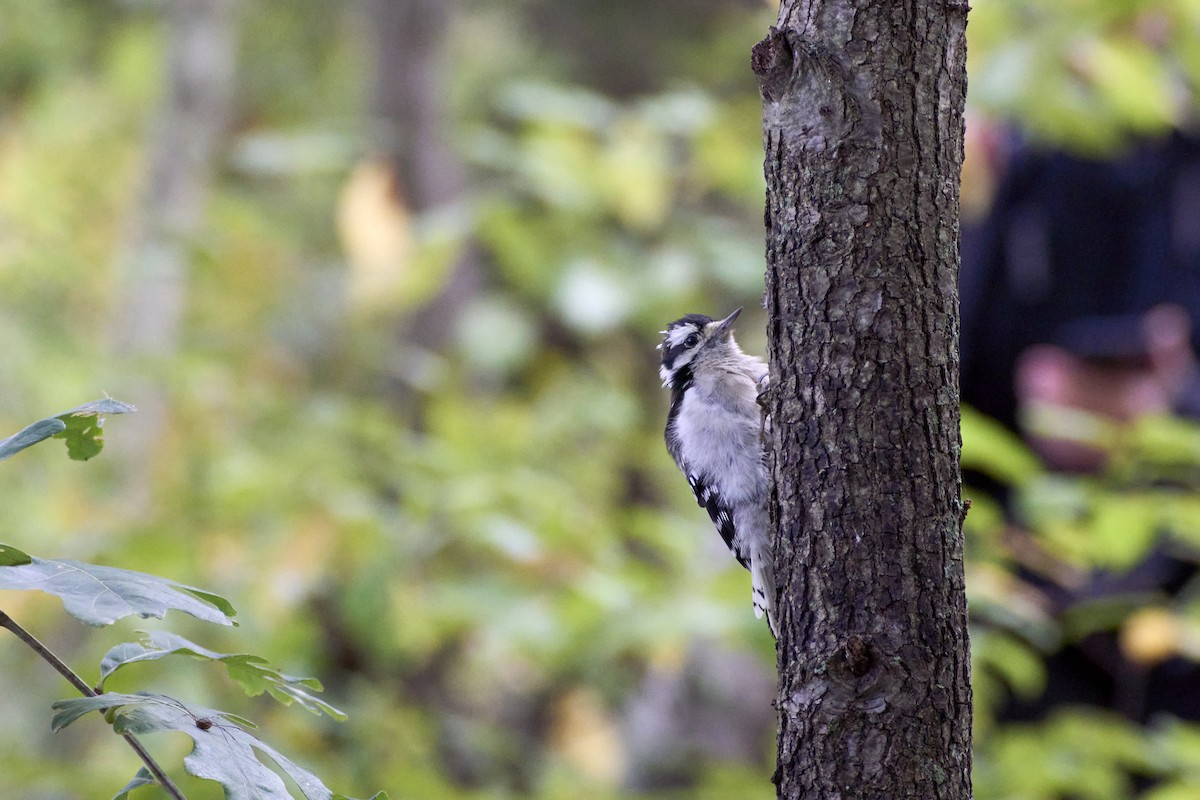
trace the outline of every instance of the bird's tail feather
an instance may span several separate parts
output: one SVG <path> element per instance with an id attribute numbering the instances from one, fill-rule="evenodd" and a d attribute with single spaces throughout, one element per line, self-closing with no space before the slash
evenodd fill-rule
<path id="1" fill-rule="evenodd" d="M 754 554 L 751 560 L 751 573 L 754 610 L 757 618 L 762 618 L 765 613 L 772 634 L 778 639 L 778 634 L 774 569 L 772 554 L 765 550 Z"/>

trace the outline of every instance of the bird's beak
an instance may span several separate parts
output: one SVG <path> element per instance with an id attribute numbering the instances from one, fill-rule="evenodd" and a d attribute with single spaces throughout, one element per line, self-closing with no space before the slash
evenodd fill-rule
<path id="1" fill-rule="evenodd" d="M 716 331 L 726 337 L 732 329 L 734 323 L 743 309 L 739 307 L 727 317 L 717 323 Z"/>

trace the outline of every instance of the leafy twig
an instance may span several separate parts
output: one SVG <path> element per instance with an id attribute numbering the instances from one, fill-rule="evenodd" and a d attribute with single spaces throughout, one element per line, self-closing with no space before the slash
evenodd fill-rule
<path id="1" fill-rule="evenodd" d="M 23 628 L 4 612 L 0 609 L 0 626 L 10 631 L 53 667 L 82 694 L 89 697 L 97 696 L 97 692 L 93 689 L 76 673 L 35 637 Z M 134 735 L 126 733 L 121 735 L 143 762 L 159 784 L 174 800 L 187 800 L 183 794 Z"/>

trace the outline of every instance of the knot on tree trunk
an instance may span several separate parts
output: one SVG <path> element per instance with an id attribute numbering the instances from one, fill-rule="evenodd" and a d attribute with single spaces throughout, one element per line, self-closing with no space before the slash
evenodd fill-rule
<path id="1" fill-rule="evenodd" d="M 823 153 L 834 142 L 852 142 L 880 146 L 881 126 L 877 104 L 868 96 L 854 62 L 846 60 L 846 54 L 821 41 L 803 36 L 793 28 L 771 28 L 766 37 L 753 47 L 750 64 L 759 82 L 764 111 L 764 131 L 769 138 L 787 140 L 790 147 Z"/>
<path id="2" fill-rule="evenodd" d="M 874 658 L 868 643 L 858 636 L 852 636 L 845 643 L 840 654 L 841 662 L 849 673 L 856 678 L 863 677 L 871 668 Z"/>
<path id="3" fill-rule="evenodd" d="M 794 51 L 786 33 L 773 26 L 769 29 L 768 36 L 753 46 L 751 56 L 751 67 L 758 79 L 763 98 L 772 102 L 777 102 L 786 94 L 792 79 L 795 60 Z"/>

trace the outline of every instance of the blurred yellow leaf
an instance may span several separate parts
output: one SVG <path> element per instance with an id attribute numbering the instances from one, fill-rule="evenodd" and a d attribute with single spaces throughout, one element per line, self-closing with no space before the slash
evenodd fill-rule
<path id="1" fill-rule="evenodd" d="M 1181 634 L 1179 622 L 1174 614 L 1163 608 L 1149 607 L 1136 612 L 1127 619 L 1121 629 L 1119 639 L 1122 651 L 1136 663 L 1147 666 L 1151 666 L 1172 657 L 1178 650 Z"/>
<path id="2" fill-rule="evenodd" d="M 409 213 L 402 198 L 398 181 L 390 165 L 384 159 L 372 158 L 360 162 L 352 171 L 341 193 L 337 216 L 338 233 L 351 270 L 350 293 L 351 301 L 356 305 L 374 306 L 395 295 L 401 286 L 412 249 L 412 227 Z"/>
<path id="3" fill-rule="evenodd" d="M 551 739 L 552 745 L 568 763 L 580 772 L 597 781 L 614 784 L 619 781 L 625 769 L 625 757 L 621 735 L 615 720 L 593 690 L 578 688 L 568 692 L 556 703 Z"/>

